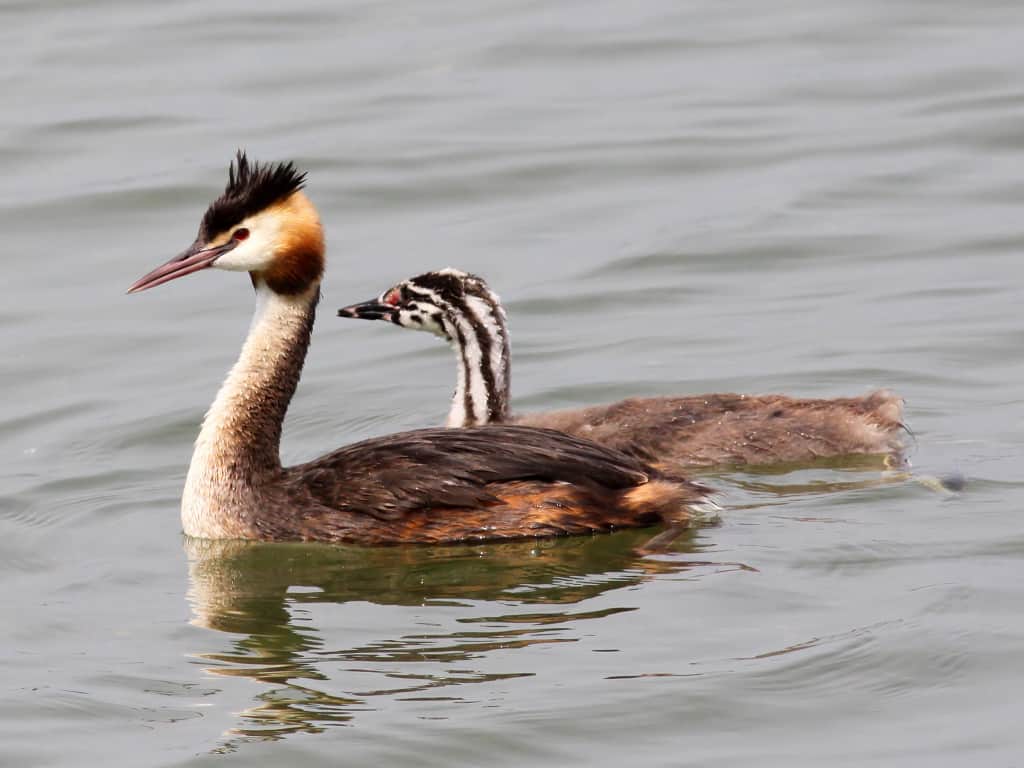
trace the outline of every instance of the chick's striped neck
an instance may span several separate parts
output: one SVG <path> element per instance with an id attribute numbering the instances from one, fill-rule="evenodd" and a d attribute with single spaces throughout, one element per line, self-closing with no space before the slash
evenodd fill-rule
<path id="1" fill-rule="evenodd" d="M 466 294 L 458 299 L 444 300 L 435 294 L 428 297 L 432 302 L 443 308 L 441 323 L 458 360 L 457 379 L 446 427 L 460 427 L 507 421 L 509 417 L 510 357 L 509 339 L 504 310 L 494 295 L 489 293 L 482 295 Z"/>

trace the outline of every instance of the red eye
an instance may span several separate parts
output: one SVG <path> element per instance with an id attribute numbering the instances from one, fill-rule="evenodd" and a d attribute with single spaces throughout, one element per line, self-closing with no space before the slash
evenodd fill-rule
<path id="1" fill-rule="evenodd" d="M 385 303 L 392 306 L 397 306 L 401 301 L 401 292 L 397 289 L 393 289 L 384 296 L 383 301 Z"/>
<path id="2" fill-rule="evenodd" d="M 248 238 L 250 233 L 247 228 L 239 228 L 232 233 L 232 239 L 239 241 L 244 240 Z"/>

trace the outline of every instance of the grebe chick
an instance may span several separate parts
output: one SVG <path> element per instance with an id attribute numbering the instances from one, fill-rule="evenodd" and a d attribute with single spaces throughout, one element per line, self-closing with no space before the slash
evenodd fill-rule
<path id="1" fill-rule="evenodd" d="M 278 453 L 283 419 L 296 388 L 308 348 L 325 262 L 324 236 L 317 211 L 302 190 L 305 177 L 291 164 L 258 165 L 240 152 L 229 170 L 228 186 L 203 215 L 196 240 L 183 253 L 145 275 L 128 290 L 132 294 L 207 268 L 248 272 L 257 295 L 257 309 L 239 359 L 226 378 L 204 420 L 195 446 L 182 497 L 182 522 L 186 535 L 214 539 L 310 540 L 372 544 L 456 542 L 587 533 L 666 522 L 674 529 L 686 527 L 705 509 L 706 488 L 677 477 L 671 477 L 619 452 L 554 431 L 516 426 L 491 426 L 462 431 L 428 429 L 365 440 L 299 466 L 282 467 Z"/>
<path id="2" fill-rule="evenodd" d="M 692 396 L 632 398 L 609 404 L 544 413 L 512 414 L 509 409 L 510 355 L 506 313 L 498 297 L 479 276 L 450 268 L 422 274 L 398 283 L 374 299 L 339 309 L 338 316 L 387 321 L 405 328 L 427 331 L 448 341 L 458 357 L 457 383 L 447 421 L 449 428 L 492 423 L 511 423 L 556 429 L 623 450 L 638 451 L 648 458 L 678 467 L 730 466 L 806 462 L 819 458 L 858 454 L 882 454 L 889 463 L 900 462 L 903 446 L 902 399 L 885 389 L 858 398 L 806 399 L 775 395 L 708 394 Z"/>

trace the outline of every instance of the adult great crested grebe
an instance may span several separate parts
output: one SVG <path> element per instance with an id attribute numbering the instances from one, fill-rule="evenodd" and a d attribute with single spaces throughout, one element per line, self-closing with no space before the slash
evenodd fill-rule
<path id="1" fill-rule="evenodd" d="M 510 351 L 505 309 L 482 278 L 450 267 L 404 280 L 383 292 L 378 298 L 339 309 L 338 316 L 388 321 L 406 328 L 428 331 L 448 341 L 458 357 L 457 383 L 446 425 L 451 428 L 494 423 L 511 423 L 556 429 L 612 447 L 641 453 L 647 458 L 681 467 L 777 464 L 856 454 L 883 454 L 889 463 L 899 462 L 903 448 L 902 399 L 885 389 L 858 398 L 808 399 L 774 395 L 709 394 L 692 396 L 632 398 L 604 405 L 541 413 L 511 414 L 509 409 Z"/>
<path id="2" fill-rule="evenodd" d="M 141 291 L 209 267 L 248 272 L 257 295 L 257 309 L 239 359 L 226 378 L 204 420 L 196 442 L 183 493 L 181 515 L 186 535 L 215 539 L 306 540 L 380 544 L 474 541 L 585 533 L 664 523 L 677 530 L 699 520 L 708 508 L 705 487 L 659 471 L 617 451 L 555 431 L 517 426 L 488 426 L 467 430 L 426 429 L 371 439 L 348 446 L 305 464 L 283 468 L 278 455 L 282 422 L 297 385 L 308 347 L 325 263 L 324 235 L 316 209 L 302 190 L 305 176 L 290 163 L 265 165 L 250 163 L 241 151 L 229 170 L 228 186 L 204 213 L 195 242 L 181 254 L 137 280 L 128 293 Z"/>

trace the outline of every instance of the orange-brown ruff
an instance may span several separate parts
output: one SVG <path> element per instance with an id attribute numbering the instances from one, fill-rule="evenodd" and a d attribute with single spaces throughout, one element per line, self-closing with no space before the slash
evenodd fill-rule
<path id="1" fill-rule="evenodd" d="M 378 298 L 340 309 L 339 316 L 389 321 L 406 328 L 428 331 L 449 341 L 458 358 L 457 383 L 447 423 L 451 427 L 493 423 L 511 423 L 550 428 L 576 435 L 677 469 L 684 468 L 809 462 L 817 458 L 876 453 L 898 463 L 903 447 L 902 399 L 885 389 L 858 398 L 806 399 L 775 395 L 714 394 L 672 397 L 633 398 L 609 404 L 545 413 L 515 414 L 510 411 L 510 347 L 505 312 L 497 296 L 479 276 L 449 268 L 412 277 L 386 290 Z"/>
<path id="2" fill-rule="evenodd" d="M 305 179 L 291 164 L 260 166 L 239 155 L 229 172 L 229 185 L 204 215 L 197 238 L 185 252 L 141 278 L 128 291 L 140 291 L 209 267 L 248 272 L 257 293 L 257 310 L 239 359 L 228 375 L 207 414 L 195 446 L 182 498 L 182 520 L 185 533 L 195 537 L 276 540 L 313 540 L 375 544 L 454 542 L 589 533 L 665 522 L 676 530 L 688 526 L 706 501 L 706 489 L 677 476 L 670 476 L 622 453 L 554 431 L 518 426 L 487 426 L 464 430 L 428 429 L 365 440 L 299 466 L 281 467 L 279 452 L 282 421 L 298 383 L 310 339 L 324 265 L 323 233 L 315 208 L 301 190 Z"/>

